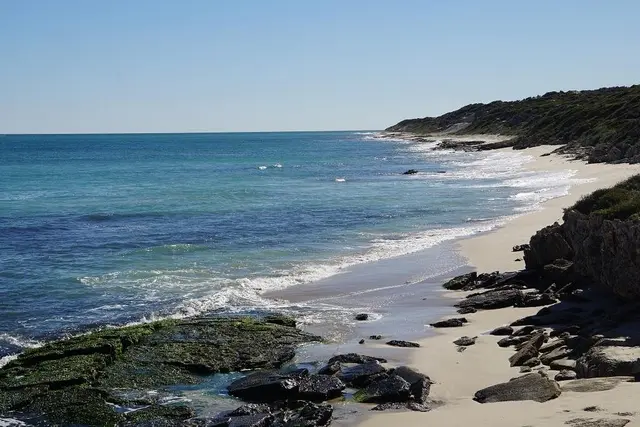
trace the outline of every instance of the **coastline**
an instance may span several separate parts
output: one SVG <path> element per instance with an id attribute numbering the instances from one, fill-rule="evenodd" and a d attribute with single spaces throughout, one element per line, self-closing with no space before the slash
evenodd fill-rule
<path id="1" fill-rule="evenodd" d="M 419 340 L 421 348 L 409 350 L 410 366 L 430 376 L 434 382 L 430 396 L 433 401 L 445 404 L 427 413 L 407 412 L 369 413 L 360 425 L 364 427 L 380 427 L 393 424 L 412 426 L 423 425 L 453 426 L 482 425 L 511 427 L 516 426 L 564 426 L 567 421 L 578 417 L 591 418 L 592 414 L 583 410 L 594 405 L 600 409 L 597 418 L 622 419 L 618 414 L 626 414 L 625 419 L 633 418 L 629 425 L 635 425 L 633 414 L 636 404 L 630 389 L 634 389 L 634 383 L 620 383 L 610 390 L 586 393 L 566 392 L 558 398 L 543 404 L 532 401 L 520 401 L 485 404 L 477 403 L 471 399 L 479 389 L 511 379 L 520 375 L 518 368 L 510 368 L 507 360 L 514 350 L 495 345 L 499 338 L 487 334 L 494 328 L 539 311 L 539 308 L 509 308 L 479 312 L 466 315 L 470 322 L 464 328 L 438 329 L 435 335 Z M 478 272 L 522 270 L 524 262 L 514 260 L 522 257 L 522 252 L 511 252 L 513 245 L 526 243 L 536 231 L 561 219 L 564 208 L 570 206 L 583 196 L 601 188 L 608 187 L 640 171 L 639 165 L 587 164 L 581 161 L 572 161 L 561 155 L 545 155 L 558 147 L 541 146 L 522 150 L 536 159 L 524 167 L 533 170 L 550 170 L 569 169 L 577 171 L 573 178 L 584 181 L 572 186 L 567 195 L 543 202 L 539 210 L 518 216 L 495 230 L 463 240 L 458 243 L 459 251 Z M 452 342 L 463 335 L 478 336 L 477 343 L 463 352 L 458 352 Z M 465 295 L 458 292 L 443 292 L 444 296 L 457 300 Z"/>

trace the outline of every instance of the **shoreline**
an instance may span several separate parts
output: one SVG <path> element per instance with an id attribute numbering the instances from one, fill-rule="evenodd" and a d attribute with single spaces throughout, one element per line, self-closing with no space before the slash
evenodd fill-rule
<path id="1" fill-rule="evenodd" d="M 577 417 L 592 418 L 593 414 L 583 410 L 593 405 L 603 409 L 596 418 L 622 419 L 616 414 L 633 412 L 636 406 L 631 383 L 621 383 L 609 390 L 589 393 L 566 392 L 556 399 L 541 404 L 533 401 L 517 401 L 487 404 L 478 404 L 471 399 L 476 391 L 521 375 L 518 368 L 509 366 L 508 360 L 514 349 L 496 346 L 499 337 L 487 334 L 493 329 L 539 311 L 540 307 L 530 308 L 508 308 L 484 311 L 466 315 L 470 323 L 462 328 L 438 329 L 434 335 L 419 340 L 421 348 L 409 350 L 410 366 L 431 377 L 434 382 L 430 396 L 433 401 L 445 404 L 426 413 L 406 412 L 369 413 L 359 425 L 365 427 L 380 427 L 394 424 L 411 426 L 426 425 L 451 426 L 484 425 L 511 427 L 518 426 L 564 426 L 566 422 Z M 573 178 L 584 181 L 571 186 L 567 195 L 544 201 L 538 210 L 515 217 L 497 229 L 459 241 L 457 245 L 460 254 L 468 260 L 469 266 L 480 272 L 519 270 L 523 268 L 522 252 L 511 252 L 513 245 L 527 243 L 535 231 L 562 219 L 563 209 L 572 205 L 583 196 L 601 188 L 609 187 L 639 172 L 639 165 L 586 164 L 582 161 L 575 161 L 558 154 L 549 154 L 558 146 L 541 146 L 523 150 L 525 154 L 534 155 L 534 161 L 524 166 L 531 170 L 551 170 L 569 169 L 577 171 Z M 452 342 L 463 335 L 478 337 L 476 344 L 459 353 Z M 443 290 L 442 295 L 451 299 L 452 304 L 465 296 L 460 292 L 448 292 Z"/>

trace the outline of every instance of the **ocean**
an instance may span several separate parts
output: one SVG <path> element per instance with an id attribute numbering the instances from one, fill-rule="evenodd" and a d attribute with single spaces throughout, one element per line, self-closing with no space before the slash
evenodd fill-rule
<path id="1" fill-rule="evenodd" d="M 99 135 L 8 135 L 0 137 L 0 356 L 7 356 L 50 339 L 105 325 L 118 325 L 167 317 L 184 317 L 207 313 L 255 313 L 273 310 L 288 312 L 305 322 L 328 322 L 338 314 L 345 323 L 357 312 L 367 309 L 375 315 L 376 308 L 363 304 L 337 305 L 324 301 L 272 299 L 267 294 L 295 286 L 314 286 L 351 269 L 374 268 L 389 260 L 428 249 L 438 252 L 438 245 L 495 228 L 513 216 L 539 207 L 544 200 L 566 194 L 575 171 L 528 171 L 525 166 L 533 159 L 518 151 L 463 152 L 434 149 L 436 143 L 387 138 L 376 132 L 292 132 L 288 133 L 117 134 Z M 434 258 L 414 280 L 441 275 L 464 265 L 464 260 L 453 256 Z M 403 175 L 409 169 L 417 169 L 419 174 Z"/>

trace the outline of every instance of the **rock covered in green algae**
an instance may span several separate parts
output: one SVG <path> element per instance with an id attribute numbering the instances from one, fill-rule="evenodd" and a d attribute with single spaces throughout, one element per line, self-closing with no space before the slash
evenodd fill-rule
<path id="1" fill-rule="evenodd" d="M 275 369 L 291 359 L 298 344 L 321 339 L 290 326 L 295 322 L 283 316 L 275 316 L 261 321 L 249 318 L 202 318 L 179 321 L 169 320 L 116 329 L 108 329 L 48 344 L 42 347 L 28 350 L 0 370 L 0 415 L 44 420 L 50 423 L 97 425 L 143 425 L 149 422 L 159 425 L 193 417 L 193 409 L 180 405 L 161 406 L 156 403 L 128 414 L 116 410 L 116 405 L 129 406 L 136 403 L 118 396 L 117 389 L 141 389 L 201 382 L 204 374 L 252 369 Z"/>

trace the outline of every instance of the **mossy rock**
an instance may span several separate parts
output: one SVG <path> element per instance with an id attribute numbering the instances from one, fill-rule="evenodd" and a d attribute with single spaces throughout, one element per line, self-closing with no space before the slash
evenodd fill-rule
<path id="1" fill-rule="evenodd" d="M 40 348 L 28 350 L 0 370 L 0 415 L 14 415 L 16 411 L 42 418 L 51 423 L 94 425 L 134 424 L 169 425 L 192 415 L 190 408 L 159 406 L 153 403 L 148 409 L 136 411 L 126 417 L 115 410 L 114 403 L 127 404 L 113 391 L 124 389 L 144 390 L 180 385 L 190 385 L 200 383 L 206 374 L 264 368 L 278 368 L 294 356 L 296 346 L 301 343 L 321 339 L 289 326 L 292 322 L 283 316 L 271 322 L 244 317 L 220 318 L 202 318 L 179 321 L 171 320 L 121 328 L 105 329 L 65 340 L 50 343 Z"/>

